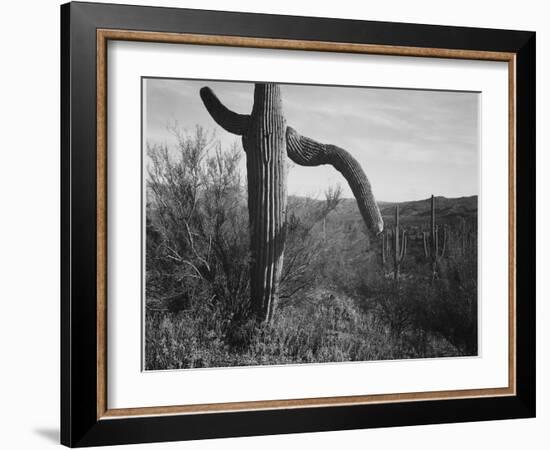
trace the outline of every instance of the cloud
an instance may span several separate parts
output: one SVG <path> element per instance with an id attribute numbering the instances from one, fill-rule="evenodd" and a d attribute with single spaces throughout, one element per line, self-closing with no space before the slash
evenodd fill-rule
<path id="1" fill-rule="evenodd" d="M 296 85 L 282 85 L 283 102 L 287 123 L 303 134 L 324 143 L 330 143 L 343 147 L 356 157 L 371 179 L 375 193 L 381 200 L 404 200 L 425 197 L 432 193 L 439 195 L 454 196 L 470 195 L 478 193 L 479 177 L 478 169 L 479 151 L 479 94 L 466 92 Z M 209 85 L 226 106 L 240 113 L 248 113 L 252 110 L 253 83 L 190 80 L 147 79 L 145 92 L 147 116 L 146 140 L 174 143 L 165 125 L 177 121 L 183 128 L 192 129 L 197 124 L 214 131 L 226 148 L 239 137 L 229 134 L 216 125 L 203 106 L 198 93 L 202 86 Z M 304 168 L 295 165 L 289 173 L 289 193 L 303 195 L 324 191 L 327 185 L 340 181 L 347 197 L 352 195 L 338 173 L 330 167 Z"/>

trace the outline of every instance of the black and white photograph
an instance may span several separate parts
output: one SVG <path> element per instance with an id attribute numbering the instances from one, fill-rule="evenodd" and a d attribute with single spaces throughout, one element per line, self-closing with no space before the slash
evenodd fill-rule
<path id="1" fill-rule="evenodd" d="M 478 352 L 478 216 L 480 140 L 480 93 L 472 92 L 154 78 L 144 77 L 142 81 L 143 177 L 144 370 L 152 370 L 477 356 Z"/>

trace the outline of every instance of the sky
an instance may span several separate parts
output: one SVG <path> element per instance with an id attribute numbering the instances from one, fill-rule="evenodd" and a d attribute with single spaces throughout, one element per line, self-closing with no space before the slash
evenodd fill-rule
<path id="1" fill-rule="evenodd" d="M 479 187 L 480 127 L 480 94 L 471 92 L 436 91 L 361 87 L 348 87 L 282 84 L 281 88 L 286 122 L 303 135 L 323 143 L 336 145 L 347 150 L 359 161 L 371 183 L 377 201 L 405 201 L 423 199 L 433 195 L 451 197 L 477 195 Z M 249 82 L 221 82 L 200 80 L 148 79 L 143 79 L 144 141 L 151 144 L 165 144 L 175 149 L 176 138 L 169 129 L 175 124 L 191 133 L 197 124 L 215 132 L 224 149 L 236 142 L 241 146 L 241 138 L 225 131 L 215 123 L 206 110 L 199 96 L 199 88 L 209 86 L 227 107 L 238 113 L 249 114 L 252 109 L 254 84 Z M 352 194 L 344 178 L 330 166 L 304 167 L 293 164 L 289 159 L 288 194 L 322 198 L 324 191 L 330 186 L 341 185 L 343 197 L 352 198 Z M 243 151 L 243 174 L 245 156 Z"/>

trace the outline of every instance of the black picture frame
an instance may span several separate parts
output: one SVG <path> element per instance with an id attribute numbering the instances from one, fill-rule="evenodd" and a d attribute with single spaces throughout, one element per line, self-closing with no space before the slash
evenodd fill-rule
<path id="1" fill-rule="evenodd" d="M 321 431 L 535 417 L 535 349 L 535 32 L 302 17 L 75 2 L 61 6 L 61 369 L 61 444 L 73 447 Z M 97 313 L 97 217 L 96 58 L 98 29 L 130 30 L 349 43 L 428 48 L 510 52 L 516 54 L 516 180 L 516 395 L 510 396 L 296 408 L 200 414 L 185 414 L 98 419 L 97 368 L 98 354 Z"/>

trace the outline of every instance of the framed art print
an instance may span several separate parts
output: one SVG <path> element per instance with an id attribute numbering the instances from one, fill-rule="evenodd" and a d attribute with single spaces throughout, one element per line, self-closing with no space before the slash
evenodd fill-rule
<path id="1" fill-rule="evenodd" d="M 84 3 L 62 5 L 62 249 L 62 444 L 83 446 L 531 417 L 535 414 L 534 192 L 535 134 L 535 33 L 528 32 Z"/>

